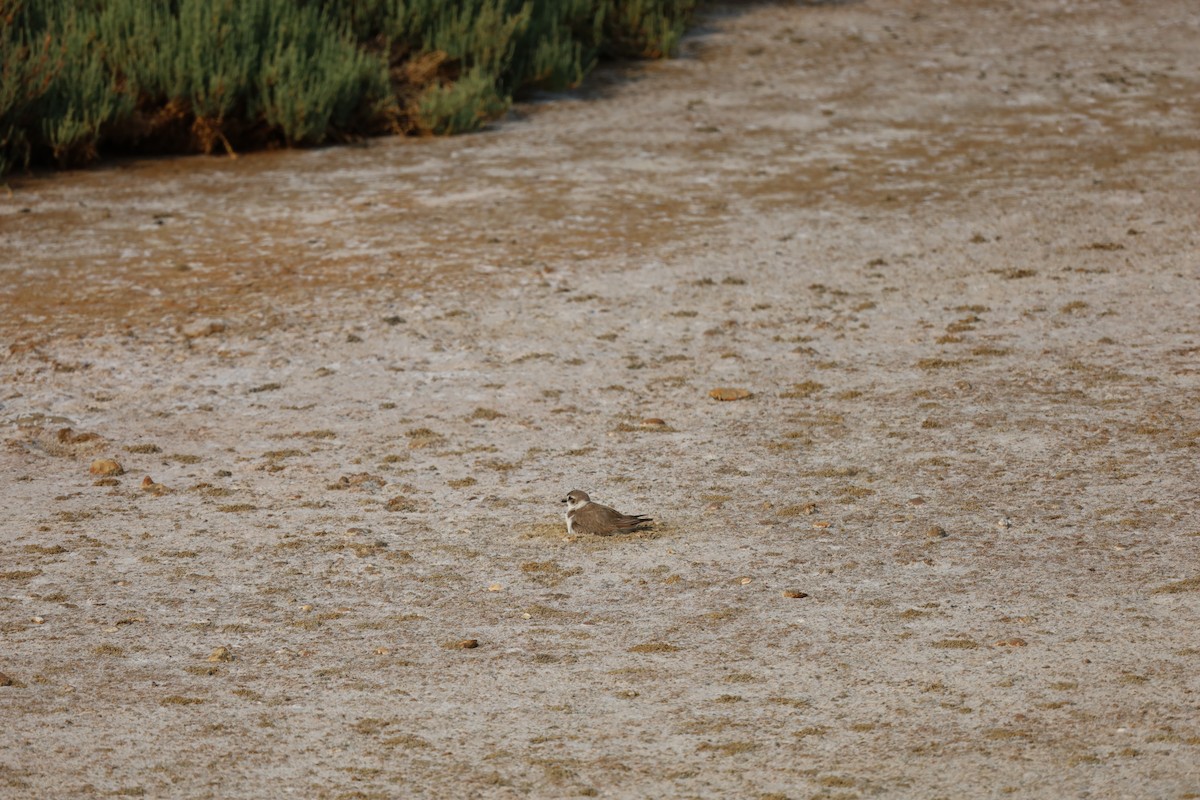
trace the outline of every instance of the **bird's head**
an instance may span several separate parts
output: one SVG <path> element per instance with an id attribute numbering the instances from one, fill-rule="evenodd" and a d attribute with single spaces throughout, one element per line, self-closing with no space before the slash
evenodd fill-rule
<path id="1" fill-rule="evenodd" d="M 581 490 L 572 490 L 561 502 L 568 504 L 568 510 L 575 510 L 582 507 L 591 501 L 588 494 Z"/>

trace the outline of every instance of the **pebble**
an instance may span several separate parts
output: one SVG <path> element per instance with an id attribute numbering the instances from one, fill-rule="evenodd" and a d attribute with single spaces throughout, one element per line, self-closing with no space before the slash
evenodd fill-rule
<path id="1" fill-rule="evenodd" d="M 45 620 L 42 616 L 35 616 L 30 619 L 33 624 L 40 625 L 44 624 Z"/>
<path id="2" fill-rule="evenodd" d="M 995 646 L 1024 647 L 1028 645 L 1027 641 L 1019 637 L 1015 637 L 1010 639 L 998 641 Z"/>
<path id="3" fill-rule="evenodd" d="M 831 521 L 821 520 L 812 523 L 812 527 L 816 529 L 825 529 L 831 527 Z"/>
<path id="4" fill-rule="evenodd" d="M 116 461 L 112 459 L 96 459 L 91 462 L 89 472 L 94 475 L 108 476 L 112 476 L 124 474 L 124 468 Z"/>
<path id="5" fill-rule="evenodd" d="M 227 647 L 221 646 L 213 650 L 207 661 L 212 663 L 233 662 L 235 658 L 231 651 Z"/>
<path id="6" fill-rule="evenodd" d="M 458 642 L 457 646 L 462 649 L 473 649 L 478 647 L 479 643 L 477 639 L 465 639 Z"/>
<path id="7" fill-rule="evenodd" d="M 13 685 L 14 681 L 11 677 L 4 673 L 0 673 L 0 686 L 9 686 Z"/>
<path id="8" fill-rule="evenodd" d="M 391 652 L 390 648 L 384 646 L 380 646 L 375 648 L 373 652 L 377 655 L 387 655 Z"/>
<path id="9" fill-rule="evenodd" d="M 944 538 L 948 536 L 947 532 L 942 526 L 935 525 L 928 528 L 925 533 L 926 537 L 931 539 Z"/>
<path id="10" fill-rule="evenodd" d="M 181 333 L 188 339 L 202 338 L 223 332 L 227 329 L 228 325 L 226 321 L 220 319 L 208 318 L 201 318 L 185 326 L 181 329 Z"/>
<path id="11" fill-rule="evenodd" d="M 744 388 L 717 387 L 708 392 L 710 397 L 719 401 L 735 401 L 750 398 L 753 394 Z"/>
<path id="12" fill-rule="evenodd" d="M 753 579 L 749 577 L 742 577 L 737 581 L 742 585 L 746 585 L 752 582 Z"/>
<path id="13" fill-rule="evenodd" d="M 1011 528 L 1012 524 L 1010 519 L 1006 516 L 997 521 L 997 527 L 1001 529 L 1007 529 Z"/>
<path id="14" fill-rule="evenodd" d="M 503 590 L 503 585 L 495 583 L 488 586 L 488 592 L 498 592 Z"/>
<path id="15" fill-rule="evenodd" d="M 808 593 L 795 589 L 787 589 L 782 592 L 782 597 L 797 599 L 809 597 Z"/>
<path id="16" fill-rule="evenodd" d="M 910 506 L 920 506 L 925 504 L 926 502 L 924 498 L 919 496 L 911 498 L 906 502 Z"/>
<path id="17" fill-rule="evenodd" d="M 141 483 L 142 490 L 155 495 L 162 495 L 167 493 L 171 490 L 166 486 L 160 483 L 155 482 L 150 476 L 145 476 Z"/>

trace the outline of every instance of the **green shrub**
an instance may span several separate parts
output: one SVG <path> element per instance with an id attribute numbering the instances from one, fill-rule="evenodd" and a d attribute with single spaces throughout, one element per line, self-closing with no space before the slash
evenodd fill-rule
<path id="1" fill-rule="evenodd" d="M 299 146 L 391 131 L 446 133 L 474 130 L 506 112 L 515 94 L 536 89 L 558 90 L 578 85 L 600 57 L 660 57 L 673 52 L 695 0 L 171 0 L 0 0 L 0 175 L 32 161 L 68 166 L 90 162 L 105 145 L 162 152 L 207 152 L 280 143 Z"/>

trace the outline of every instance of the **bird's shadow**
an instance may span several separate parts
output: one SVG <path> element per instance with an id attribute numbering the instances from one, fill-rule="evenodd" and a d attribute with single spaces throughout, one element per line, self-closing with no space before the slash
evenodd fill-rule
<path id="1" fill-rule="evenodd" d="M 518 534 L 522 539 L 554 542 L 564 545 L 580 545 L 589 549 L 600 549 L 633 541 L 648 542 L 664 538 L 677 538 L 685 533 L 682 529 L 669 523 L 655 521 L 632 532 L 608 535 L 578 534 L 568 536 L 564 522 L 550 523 L 537 523 L 520 528 Z"/>

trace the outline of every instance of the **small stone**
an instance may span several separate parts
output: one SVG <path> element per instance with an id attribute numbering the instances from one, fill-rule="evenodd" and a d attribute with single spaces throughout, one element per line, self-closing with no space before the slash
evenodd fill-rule
<path id="1" fill-rule="evenodd" d="M 44 624 L 45 621 L 43 617 L 39 616 L 35 616 L 30 619 L 33 624 L 40 625 Z"/>
<path id="2" fill-rule="evenodd" d="M 812 523 L 812 527 L 816 529 L 826 529 L 831 527 L 832 522 L 825 520 L 820 520 Z"/>
<path id="3" fill-rule="evenodd" d="M 170 490 L 164 485 L 156 482 L 149 476 L 145 476 L 141 483 L 142 490 L 152 494 L 158 495 L 167 494 Z"/>
<path id="4" fill-rule="evenodd" d="M 488 586 L 488 592 L 498 592 L 503 590 L 503 586 L 499 583 L 495 583 Z"/>
<path id="5" fill-rule="evenodd" d="M 787 589 L 782 591 L 782 596 L 786 598 L 799 599 L 809 597 L 808 593 L 802 591 L 797 589 Z"/>
<path id="6" fill-rule="evenodd" d="M 1011 528 L 1012 524 L 1010 519 L 1006 516 L 1001 518 L 997 523 L 997 527 L 1001 529 L 1007 529 Z"/>
<path id="7" fill-rule="evenodd" d="M 305 612 L 311 612 L 314 607 L 312 604 L 303 604 L 300 609 Z"/>
<path id="8" fill-rule="evenodd" d="M 0 686 L 9 686 L 13 685 L 14 681 L 11 677 L 4 673 L 0 673 Z"/>
<path id="9" fill-rule="evenodd" d="M 233 662 L 236 658 L 227 647 L 222 646 L 215 648 L 207 659 L 208 662 L 213 663 Z"/>
<path id="10" fill-rule="evenodd" d="M 124 469 L 118 462 L 112 459 L 97 459 L 91 462 L 89 472 L 94 475 L 105 476 L 112 476 L 124 474 Z"/>
<path id="11" fill-rule="evenodd" d="M 925 537 L 932 539 L 944 538 L 948 536 L 947 532 L 942 526 L 935 525 L 928 528 L 925 533 Z"/>
<path id="12" fill-rule="evenodd" d="M 752 582 L 753 579 L 749 577 L 742 577 L 737 580 L 740 585 L 746 585 Z"/>
<path id="13" fill-rule="evenodd" d="M 753 394 L 744 388 L 717 387 L 708 392 L 710 397 L 719 401 L 735 401 L 750 398 Z"/>
<path id="14" fill-rule="evenodd" d="M 188 339 L 202 338 L 226 331 L 227 324 L 223 319 L 201 318 L 185 326 L 181 329 L 181 333 Z"/>
<path id="15" fill-rule="evenodd" d="M 1028 645 L 1027 641 L 1019 637 L 1015 637 L 1010 639 L 998 641 L 995 646 L 1024 647 Z"/>
<path id="16" fill-rule="evenodd" d="M 477 639 L 465 639 L 458 642 L 457 647 L 461 649 L 473 649 L 478 647 L 479 643 Z"/>
<path id="17" fill-rule="evenodd" d="M 387 655 L 391 652 L 390 648 L 381 646 L 375 648 L 373 652 L 377 655 Z"/>
<path id="18" fill-rule="evenodd" d="M 921 506 L 926 503 L 925 499 L 919 496 L 911 498 L 906 502 L 910 506 Z"/>

